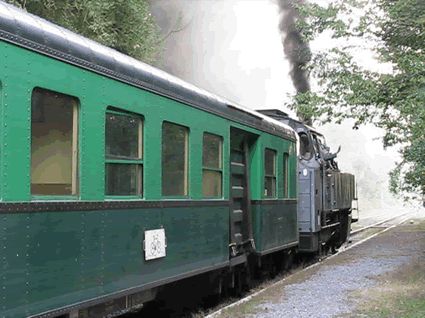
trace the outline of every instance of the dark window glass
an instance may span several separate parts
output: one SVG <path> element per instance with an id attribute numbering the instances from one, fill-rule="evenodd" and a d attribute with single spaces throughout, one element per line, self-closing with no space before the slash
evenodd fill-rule
<path id="1" fill-rule="evenodd" d="M 106 195 L 125 195 L 132 196 L 141 194 L 142 184 L 142 165 L 132 164 L 121 164 L 107 163 L 106 166 L 106 190 L 105 188 Z"/>
<path id="2" fill-rule="evenodd" d="M 222 169 L 222 137 L 207 133 L 204 133 L 203 140 L 203 167 Z"/>
<path id="3" fill-rule="evenodd" d="M 34 195 L 77 195 L 78 181 L 78 99 L 70 96 L 39 88 L 34 88 L 31 100 L 31 193 Z"/>
<path id="4" fill-rule="evenodd" d="M 265 180 L 265 197 L 275 197 L 276 195 L 276 179 L 272 177 L 266 177 Z"/>
<path id="5" fill-rule="evenodd" d="M 275 197 L 276 195 L 276 150 L 266 149 L 265 152 L 265 189 L 264 193 L 265 197 Z"/>
<path id="6" fill-rule="evenodd" d="M 115 196 L 142 196 L 143 192 L 142 182 L 143 178 L 142 144 L 143 134 L 142 118 L 134 114 L 121 113 L 111 110 L 106 114 L 105 125 L 105 194 Z"/>
<path id="7" fill-rule="evenodd" d="M 106 149 L 105 149 L 107 158 L 108 157 L 141 159 L 141 154 L 139 154 L 139 143 L 139 132 L 141 128 L 141 119 L 137 117 L 117 114 L 113 113 L 106 113 L 105 135 Z"/>
<path id="8" fill-rule="evenodd" d="M 188 196 L 188 133 L 189 132 L 188 128 L 178 125 L 166 122 L 163 123 L 162 144 L 162 196 Z"/>
<path id="9" fill-rule="evenodd" d="M 203 183 L 202 192 L 204 197 L 222 197 L 222 137 L 208 133 L 204 133 L 203 140 Z"/>
<path id="10" fill-rule="evenodd" d="M 301 133 L 299 134 L 300 140 L 300 153 L 301 157 L 307 160 L 309 160 L 312 158 L 312 154 L 311 145 L 309 138 L 306 133 Z"/>
<path id="11" fill-rule="evenodd" d="M 265 152 L 265 174 L 268 175 L 275 175 L 276 163 L 276 153 L 275 151 L 270 149 L 266 149 Z"/>

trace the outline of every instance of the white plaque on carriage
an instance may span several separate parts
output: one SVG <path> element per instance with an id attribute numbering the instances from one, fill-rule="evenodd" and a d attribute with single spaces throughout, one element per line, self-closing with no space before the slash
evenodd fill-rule
<path id="1" fill-rule="evenodd" d="M 145 231 L 144 234 L 145 238 L 144 242 L 145 260 L 150 260 L 160 258 L 166 256 L 166 249 L 167 245 L 166 244 L 165 229 L 158 229 L 154 230 Z"/>

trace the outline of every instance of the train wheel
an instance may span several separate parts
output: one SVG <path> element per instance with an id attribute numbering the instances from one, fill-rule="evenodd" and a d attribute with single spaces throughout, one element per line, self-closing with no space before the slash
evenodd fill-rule
<path id="1" fill-rule="evenodd" d="M 232 274 L 232 281 L 231 288 L 229 288 L 228 292 L 230 296 L 237 297 L 241 297 L 244 292 L 248 291 L 250 286 L 251 280 L 250 273 L 247 267 L 248 266 L 243 265 L 241 266 L 236 266 Z"/>

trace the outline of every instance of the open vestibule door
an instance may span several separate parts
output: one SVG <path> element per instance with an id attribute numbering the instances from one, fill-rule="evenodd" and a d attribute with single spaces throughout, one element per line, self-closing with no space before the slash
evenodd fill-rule
<path id="1" fill-rule="evenodd" d="M 230 236 L 229 240 L 230 244 L 230 255 L 234 263 L 240 263 L 246 261 L 246 256 L 245 252 L 250 251 L 255 251 L 255 243 L 253 237 L 253 230 L 251 204 L 250 166 L 250 154 L 253 150 L 258 136 L 236 128 L 231 128 L 230 135 L 230 225 Z"/>

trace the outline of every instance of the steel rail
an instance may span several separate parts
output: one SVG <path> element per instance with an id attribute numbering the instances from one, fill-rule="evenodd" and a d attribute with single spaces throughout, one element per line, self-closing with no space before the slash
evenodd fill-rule
<path id="1" fill-rule="evenodd" d="M 362 220 L 373 218 L 383 216 L 387 214 L 388 213 L 382 212 L 378 213 L 365 216 L 362 216 L 361 219 Z"/>
<path id="2" fill-rule="evenodd" d="M 407 214 L 412 213 L 410 212 L 405 212 L 407 213 L 400 214 L 396 216 L 391 217 L 382 221 L 380 221 L 371 225 L 369 225 L 360 229 L 354 230 L 355 231 L 350 231 L 350 235 L 352 235 L 366 230 L 370 228 L 372 228 L 396 218 L 400 217 Z"/>

